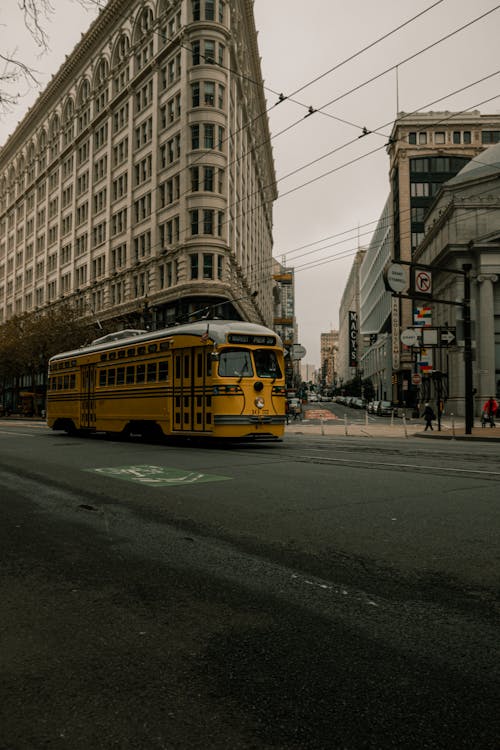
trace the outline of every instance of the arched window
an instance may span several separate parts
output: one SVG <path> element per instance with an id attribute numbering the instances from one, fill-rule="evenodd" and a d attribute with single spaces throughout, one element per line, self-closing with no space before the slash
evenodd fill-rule
<path id="1" fill-rule="evenodd" d="M 64 146 L 68 145 L 72 142 L 74 135 L 74 127 L 73 123 L 74 119 L 74 103 L 72 97 L 68 97 L 64 105 L 63 114 L 63 138 Z"/>
<path id="2" fill-rule="evenodd" d="M 102 111 L 107 104 L 108 100 L 108 86 L 109 66 L 107 60 L 101 57 L 96 66 L 94 80 L 95 102 L 95 108 L 96 114 Z"/>
<path id="3" fill-rule="evenodd" d="M 90 106 L 89 102 L 90 94 L 90 84 L 87 78 L 84 78 L 81 82 L 78 91 L 77 101 L 78 113 L 78 132 L 80 133 L 90 124 Z"/>
<path id="4" fill-rule="evenodd" d="M 27 151 L 27 175 L 28 183 L 30 183 L 34 180 L 35 176 L 35 147 L 33 142 L 30 142 Z"/>
<path id="5" fill-rule="evenodd" d="M 86 103 L 90 96 L 90 84 L 87 78 L 84 78 L 81 82 L 79 87 L 78 94 L 77 103 L 78 107 L 82 107 Z"/>
<path id="6" fill-rule="evenodd" d="M 47 157 L 46 153 L 47 149 L 47 137 L 45 129 L 42 129 L 39 135 L 38 140 L 39 167 L 39 174 L 46 168 L 47 162 Z"/>
<path id="7" fill-rule="evenodd" d="M 149 63 L 152 58 L 154 53 L 153 34 L 154 20 L 153 11 L 148 7 L 144 7 L 137 17 L 134 33 L 134 43 L 137 47 L 135 58 L 136 68 L 136 72 L 142 69 Z"/>
<path id="8" fill-rule="evenodd" d="M 22 155 L 18 158 L 17 165 L 17 179 L 20 191 L 24 190 L 25 182 L 25 159 Z"/>

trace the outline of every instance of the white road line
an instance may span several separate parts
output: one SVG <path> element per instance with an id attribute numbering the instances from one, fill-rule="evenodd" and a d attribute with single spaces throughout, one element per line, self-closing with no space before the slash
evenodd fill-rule
<path id="1" fill-rule="evenodd" d="M 0 430 L 0 434 L 3 434 L 11 436 L 14 435 L 19 435 L 23 436 L 34 437 L 33 433 L 28 433 L 20 432 L 16 430 L 12 431 L 13 430 Z"/>
<path id="2" fill-rule="evenodd" d="M 320 454 L 303 452 L 302 455 L 309 455 L 314 456 L 328 462 L 341 463 L 354 463 L 366 465 L 382 466 L 400 468 L 409 468 L 421 470 L 424 469 L 449 471 L 487 475 L 500 476 L 500 472 L 496 472 L 484 470 L 477 470 L 464 468 L 441 466 L 436 466 L 420 464 L 412 464 L 394 463 L 352 459 L 332 458 Z"/>

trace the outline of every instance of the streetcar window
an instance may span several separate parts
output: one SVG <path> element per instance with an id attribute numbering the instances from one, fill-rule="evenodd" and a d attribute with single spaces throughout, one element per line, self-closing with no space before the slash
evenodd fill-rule
<path id="1" fill-rule="evenodd" d="M 153 363 L 148 363 L 147 368 L 147 381 L 150 382 L 155 382 L 156 380 L 156 375 L 157 363 L 155 362 Z"/>
<path id="2" fill-rule="evenodd" d="M 117 370 L 117 380 L 116 378 L 117 385 L 122 385 L 125 381 L 125 368 L 123 367 L 118 367 Z"/>
<path id="3" fill-rule="evenodd" d="M 219 361 L 218 374 L 222 377 L 248 377 L 253 376 L 253 367 L 249 350 L 235 348 L 233 349 L 228 348 L 221 351 Z"/>
<path id="4" fill-rule="evenodd" d="M 137 353 L 140 355 L 142 355 L 146 353 L 146 348 L 145 346 L 141 346 L 137 348 Z"/>
<path id="5" fill-rule="evenodd" d="M 254 358 L 257 374 L 258 377 L 265 378 L 277 378 L 281 377 L 281 371 L 277 359 L 276 354 L 273 350 L 263 349 L 254 350 Z"/>
<path id="6" fill-rule="evenodd" d="M 203 356 L 200 352 L 197 355 L 197 378 L 201 378 L 203 374 Z"/>
<path id="7" fill-rule="evenodd" d="M 75 374 L 71 374 L 70 377 L 70 389 L 74 389 L 76 386 L 76 378 Z"/>
<path id="8" fill-rule="evenodd" d="M 134 366 L 127 366 L 126 371 L 126 383 L 129 384 L 133 384 L 134 382 L 135 369 Z"/>
<path id="9" fill-rule="evenodd" d="M 62 389 L 62 376 L 58 376 L 57 383 L 57 389 L 60 390 Z"/>
<path id="10" fill-rule="evenodd" d="M 127 349 L 127 355 L 128 357 L 132 357 L 135 356 L 135 349 L 133 348 L 129 348 L 131 349 Z"/>
<path id="11" fill-rule="evenodd" d="M 99 379 L 99 385 L 101 386 L 105 386 L 106 384 L 106 370 L 102 369 L 100 372 Z"/>
<path id="12" fill-rule="evenodd" d="M 108 385 L 114 385 L 115 383 L 116 372 L 115 368 L 110 368 L 108 371 Z"/>
<path id="13" fill-rule="evenodd" d="M 206 368 L 207 376 L 211 377 L 212 373 L 212 360 L 211 353 L 207 353 L 206 363 L 207 362 Z"/>
<path id="14" fill-rule="evenodd" d="M 68 389 L 69 387 L 69 375 L 64 375 L 63 386 L 64 389 Z"/>
<path id="15" fill-rule="evenodd" d="M 114 351 L 109 353 L 109 357 L 110 361 L 112 359 L 116 359 L 116 352 Z"/>
<path id="16" fill-rule="evenodd" d="M 165 341 L 160 343 L 160 351 L 165 351 L 169 349 L 170 347 L 170 343 L 169 341 Z"/>
<path id="17" fill-rule="evenodd" d="M 185 379 L 190 377 L 190 359 L 189 355 L 185 355 L 184 358 L 184 375 Z"/>
<path id="18" fill-rule="evenodd" d="M 102 356 L 100 357 L 101 361 L 106 361 L 107 359 L 107 354 L 105 353 L 100 355 Z"/>
<path id="19" fill-rule="evenodd" d="M 157 345 L 155 344 L 150 344 L 148 347 L 148 352 L 151 353 L 155 353 L 157 350 Z"/>
<path id="20" fill-rule="evenodd" d="M 137 366 L 136 377 L 136 381 L 137 383 L 141 383 L 145 382 L 145 365 L 143 364 Z"/>
<path id="21" fill-rule="evenodd" d="M 168 378 L 168 361 L 162 359 L 159 363 L 159 368 L 158 379 L 161 381 L 166 381 Z"/>
<path id="22" fill-rule="evenodd" d="M 124 358 L 126 355 L 126 351 L 124 350 L 119 350 L 118 353 L 118 358 Z"/>

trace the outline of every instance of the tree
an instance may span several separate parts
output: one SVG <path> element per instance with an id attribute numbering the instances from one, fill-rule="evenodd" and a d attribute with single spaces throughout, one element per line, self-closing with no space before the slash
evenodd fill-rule
<path id="1" fill-rule="evenodd" d="M 79 348 L 95 338 L 95 327 L 87 321 L 82 320 L 70 303 L 65 302 L 45 309 L 41 312 L 14 316 L 0 327 L 0 380 L 5 394 L 8 390 L 11 395 L 11 403 L 17 404 L 20 391 L 20 379 L 24 378 L 33 393 L 37 392 L 37 381 L 44 383 L 50 357 L 59 352 Z M 38 399 L 34 398 L 33 409 L 37 414 L 39 403 L 44 399 L 45 389 L 43 385 L 38 391 Z"/>
<path id="2" fill-rule="evenodd" d="M 18 104 L 23 95 L 34 86 L 41 86 L 37 71 L 23 60 L 17 48 L 7 49 L 3 43 L 0 47 L 0 114 L 9 112 L 14 106 Z M 17 0 L 17 11 L 10 11 L 10 13 L 19 12 L 23 17 L 24 24 L 41 56 L 47 53 L 49 49 L 49 38 L 46 30 L 46 26 L 54 12 L 50 0 Z M 107 0 L 75 0 L 85 9 L 101 8 L 105 6 Z M 5 13 L 4 5 L 15 0 L 3 0 L 2 7 Z M 24 94 L 19 93 L 19 88 L 24 89 Z"/>

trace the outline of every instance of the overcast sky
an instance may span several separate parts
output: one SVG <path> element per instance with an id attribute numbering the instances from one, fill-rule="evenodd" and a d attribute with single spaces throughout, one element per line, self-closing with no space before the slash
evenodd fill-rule
<path id="1" fill-rule="evenodd" d="M 478 109 L 483 113 L 500 113 L 500 59 L 499 50 L 500 5 L 491 0 L 408 0 L 360 0 L 356 3 L 328 0 L 255 0 L 254 8 L 266 95 L 270 107 L 277 102 L 279 93 L 293 97 L 270 109 L 269 116 L 279 196 L 274 209 L 274 257 L 296 269 L 296 309 L 300 342 L 307 348 L 306 362 L 319 366 L 320 333 L 337 327 L 339 304 L 357 246 L 367 244 L 388 195 L 388 157 L 384 147 L 397 111 L 457 111 Z M 16 0 L 0 0 L 0 49 L 14 51 L 40 71 L 40 79 L 45 86 L 95 16 L 81 9 L 74 0 L 57 0 L 52 20 L 46 26 L 52 52 L 38 59 L 33 43 L 24 30 Z M 30 91 L 10 114 L 0 116 L 0 143 L 4 142 L 37 96 Z M 425 13 L 398 31 L 389 33 L 427 9 Z M 364 128 L 377 132 L 358 139 Z M 319 111 L 304 118 L 309 106 Z M 466 24 L 472 24 L 458 33 L 452 33 Z M 484 19 L 470 23 L 492 10 Z M 371 44 L 369 51 L 355 54 Z M 498 75 L 476 83 L 498 71 Z M 378 44 L 378 38 L 391 34 Z M 467 86 L 463 93 L 452 93 Z"/>

